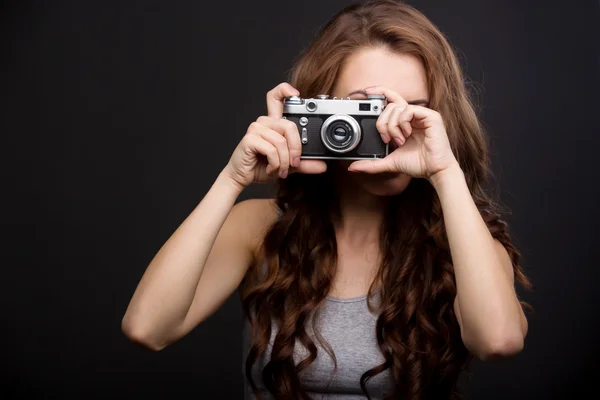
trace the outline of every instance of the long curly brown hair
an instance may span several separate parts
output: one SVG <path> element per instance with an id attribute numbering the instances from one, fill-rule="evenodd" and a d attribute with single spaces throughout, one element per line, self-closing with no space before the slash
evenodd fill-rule
<path id="1" fill-rule="evenodd" d="M 460 373 L 470 362 L 471 356 L 463 344 L 453 304 L 457 292 L 452 262 L 439 197 L 426 179 L 414 179 L 401 194 L 389 198 L 380 233 L 381 262 L 369 291 L 370 296 L 378 289 L 376 283 L 381 282 L 376 337 L 385 362 L 364 372 L 359 383 L 368 397 L 366 384 L 369 379 L 387 369 L 391 369 L 396 389 L 388 398 L 428 399 L 433 398 L 459 398 L 457 381 Z M 330 171 L 320 175 L 294 174 L 279 182 L 276 201 L 282 215 L 267 231 L 256 266 L 250 269 L 240 287 L 243 308 L 250 323 L 252 340 L 244 372 L 257 398 L 261 395 L 252 377 L 252 366 L 265 352 L 269 343 L 273 322 L 278 326 L 270 357 L 261 374 L 265 387 L 277 399 L 310 399 L 301 386 L 298 374 L 317 358 L 317 347 L 304 327 L 326 299 L 336 273 L 337 247 L 332 217 L 339 206 Z M 360 48 L 382 46 L 393 51 L 418 57 L 425 69 L 430 97 L 429 107 L 442 114 L 453 152 L 463 171 L 474 200 L 492 235 L 506 247 L 512 261 L 516 280 L 526 287 L 531 286 L 519 265 L 520 255 L 513 245 L 499 206 L 484 189 L 490 176 L 487 141 L 469 96 L 457 58 L 443 34 L 421 13 L 409 5 L 390 0 L 380 0 L 351 5 L 342 10 L 325 26 L 297 61 L 291 72 L 290 82 L 305 98 L 331 92 L 345 59 Z M 309 356 L 296 365 L 293 356 L 297 340 L 308 350 Z M 319 341 L 337 364 L 331 347 L 317 334 Z M 369 307 L 373 312 L 376 308 L 369 300 Z"/>

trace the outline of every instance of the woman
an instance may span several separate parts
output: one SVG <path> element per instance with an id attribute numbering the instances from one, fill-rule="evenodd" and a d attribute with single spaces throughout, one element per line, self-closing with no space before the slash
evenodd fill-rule
<path id="1" fill-rule="evenodd" d="M 317 398 L 319 393 L 329 398 L 457 398 L 457 378 L 472 357 L 487 360 L 511 356 L 522 349 L 528 325 L 514 287 L 514 280 L 529 286 L 519 266 L 519 256 L 494 204 L 483 189 L 489 171 L 486 141 L 465 89 L 459 65 L 445 38 L 431 22 L 410 6 L 389 0 L 381 0 L 348 7 L 333 18 L 304 52 L 291 73 L 291 84 L 281 83 L 267 94 L 268 115 L 253 121 L 228 163 L 198 206 L 158 252 L 142 278 L 123 319 L 123 330 L 131 339 L 157 351 L 178 340 L 215 312 L 239 285 L 247 322 L 245 375 L 248 381 L 247 397 L 296 399 Z M 313 97 L 319 94 L 360 99 L 369 94 L 384 94 L 389 103 L 375 124 L 383 141 L 390 144 L 390 154 L 382 160 L 329 161 L 301 159 L 302 146 L 296 125 L 282 118 L 282 99 L 291 96 Z M 279 190 L 275 200 L 249 200 L 233 205 L 241 191 L 253 182 L 267 182 L 278 176 Z"/>

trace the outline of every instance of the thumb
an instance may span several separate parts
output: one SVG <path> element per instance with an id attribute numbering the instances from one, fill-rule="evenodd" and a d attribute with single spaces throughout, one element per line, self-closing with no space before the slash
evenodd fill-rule
<path id="1" fill-rule="evenodd" d="M 392 172 L 394 171 L 393 164 L 389 158 L 383 158 L 385 159 L 369 160 L 362 160 L 353 162 L 348 168 L 348 171 L 355 172 L 373 173 Z"/>
<path id="2" fill-rule="evenodd" d="M 324 161 L 320 160 L 311 160 L 301 159 L 298 167 L 293 167 L 290 169 L 290 173 L 316 174 L 324 173 L 327 169 L 327 165 Z"/>

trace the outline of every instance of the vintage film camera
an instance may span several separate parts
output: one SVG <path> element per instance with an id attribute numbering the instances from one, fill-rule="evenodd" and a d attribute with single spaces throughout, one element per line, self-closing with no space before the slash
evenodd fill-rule
<path id="1" fill-rule="evenodd" d="M 367 100 L 336 99 L 329 99 L 329 95 L 320 95 L 313 99 L 304 99 L 297 96 L 288 97 L 284 101 L 283 117 L 295 123 L 301 136 L 302 148 L 301 158 L 314 159 L 338 159 L 355 160 L 384 158 L 388 153 L 388 145 L 383 142 L 375 125 L 377 120 L 387 103 L 384 95 L 368 95 Z"/>

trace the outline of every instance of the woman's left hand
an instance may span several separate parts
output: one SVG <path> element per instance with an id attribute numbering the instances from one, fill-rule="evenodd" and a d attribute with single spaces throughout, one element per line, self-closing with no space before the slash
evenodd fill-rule
<path id="1" fill-rule="evenodd" d="M 459 165 L 452 151 L 441 115 L 435 111 L 419 105 L 411 105 L 393 90 L 380 86 L 374 86 L 364 90 L 369 94 L 381 94 L 387 97 L 388 104 L 379 117 L 376 126 L 384 142 L 389 143 L 392 139 L 399 147 L 382 159 L 374 160 L 362 160 L 353 162 L 349 167 L 349 171 L 372 173 L 391 172 L 404 173 L 413 177 L 430 179 L 433 175 L 450 167 Z"/>

